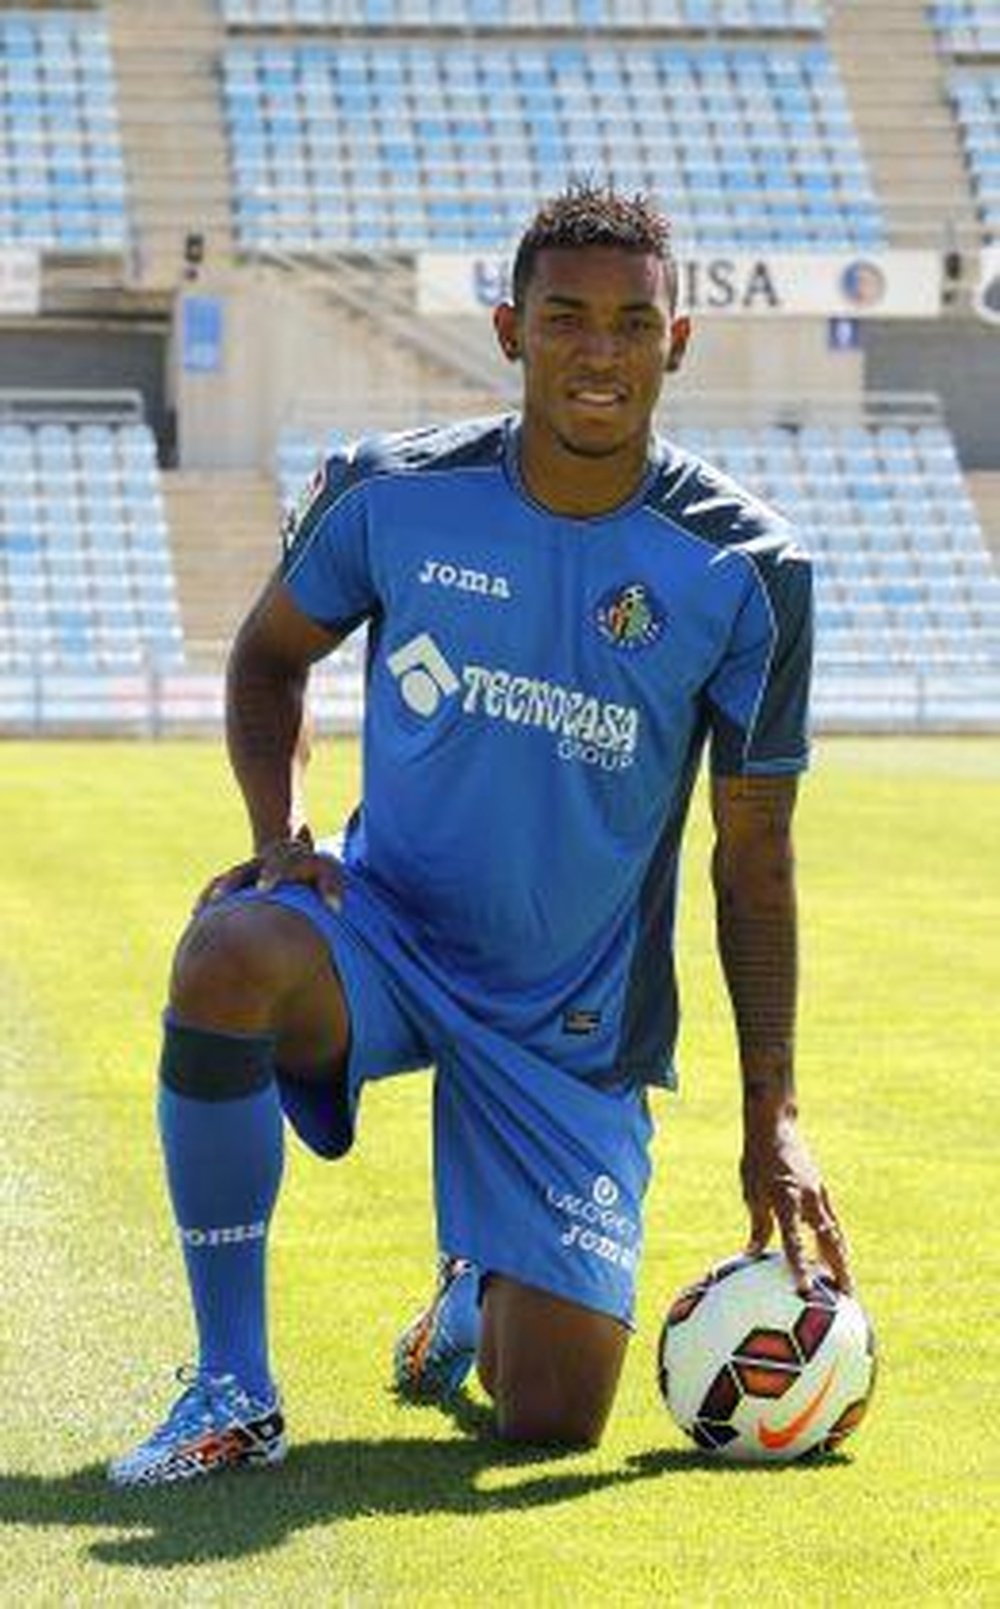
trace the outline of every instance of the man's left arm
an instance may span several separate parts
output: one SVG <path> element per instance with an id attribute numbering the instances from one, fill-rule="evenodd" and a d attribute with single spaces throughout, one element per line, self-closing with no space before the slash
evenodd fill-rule
<path id="1" fill-rule="evenodd" d="M 744 1195 L 750 1216 L 749 1250 L 760 1251 L 769 1242 L 776 1221 L 786 1255 L 801 1289 L 809 1284 L 803 1225 L 815 1231 L 817 1250 L 842 1288 L 851 1289 L 846 1244 L 820 1173 L 799 1131 L 794 1069 L 797 963 L 796 904 L 792 828 L 797 782 L 795 775 L 714 776 L 711 791 L 715 839 L 712 865 L 718 946 L 735 1018 L 743 1086 L 743 1147 L 741 1170 Z"/>

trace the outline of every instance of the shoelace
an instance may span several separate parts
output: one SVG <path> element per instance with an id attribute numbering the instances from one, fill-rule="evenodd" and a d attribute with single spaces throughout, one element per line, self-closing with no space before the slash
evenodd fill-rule
<path id="1" fill-rule="evenodd" d="M 195 1365 L 183 1364 L 176 1369 L 175 1377 L 185 1390 L 170 1411 L 165 1421 L 151 1436 L 148 1444 L 159 1445 L 172 1439 L 178 1431 L 189 1424 L 209 1427 L 213 1424 L 215 1402 L 219 1395 L 218 1383 L 202 1374 Z"/>

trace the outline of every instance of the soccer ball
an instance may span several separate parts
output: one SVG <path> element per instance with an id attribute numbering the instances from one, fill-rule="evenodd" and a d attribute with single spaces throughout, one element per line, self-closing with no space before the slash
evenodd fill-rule
<path id="1" fill-rule="evenodd" d="M 701 1281 L 678 1292 L 666 1316 L 659 1341 L 659 1380 L 662 1396 L 676 1422 L 703 1449 L 731 1461 L 785 1462 L 837 1447 L 859 1424 L 870 1401 L 876 1370 L 874 1331 L 858 1300 L 840 1293 L 825 1270 L 813 1269 L 809 1296 L 799 1296 L 789 1266 L 781 1253 L 740 1254 L 714 1267 Z"/>

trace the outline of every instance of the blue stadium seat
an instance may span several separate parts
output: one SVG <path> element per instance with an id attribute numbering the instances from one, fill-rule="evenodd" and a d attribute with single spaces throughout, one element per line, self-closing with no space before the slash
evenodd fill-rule
<path id="1" fill-rule="evenodd" d="M 936 31 L 941 51 L 956 58 L 1000 58 L 1000 9 L 994 0 L 942 0 L 928 5 L 927 10 Z"/>
<path id="2" fill-rule="evenodd" d="M 891 706 L 897 717 L 916 718 L 914 687 L 921 678 L 944 711 L 943 687 L 974 674 L 975 687 L 951 695 L 954 720 L 1000 718 L 1000 577 L 975 518 L 950 437 L 941 426 L 811 426 L 800 428 L 706 427 L 678 432 L 682 440 L 796 519 L 807 536 L 816 563 L 818 647 L 817 710 L 859 722 L 884 718 Z M 322 455 L 333 446 L 301 431 L 281 437 L 278 458 L 279 491 L 286 506 L 293 505 Z M 943 546 L 942 528 L 951 542 Z"/>
<path id="3" fill-rule="evenodd" d="M 1000 240 L 1000 73 L 978 73 L 956 72 L 951 77 L 949 85 L 950 96 L 962 139 L 978 214 L 987 239 Z"/>
<path id="4" fill-rule="evenodd" d="M 851 669 L 868 678 L 905 672 L 910 682 L 938 664 L 951 676 L 958 661 L 992 669 L 1000 688 L 1000 578 L 971 507 L 951 440 L 942 427 L 806 427 L 795 430 L 701 429 L 690 444 L 793 516 L 807 535 L 817 563 L 819 708 L 824 709 L 824 688 L 834 686 Z M 855 720 L 867 718 L 864 700 L 843 710 Z M 1000 714 L 1000 697 L 993 696 L 992 720 Z M 932 513 L 937 499 L 942 506 L 941 520 Z M 932 543 L 925 534 L 929 526 L 936 533 Z"/>
<path id="5" fill-rule="evenodd" d="M 0 61 L 6 70 L 0 74 L 0 192 L 5 200 L 0 212 L 0 241 L 23 243 L 54 251 L 122 252 L 128 237 L 122 160 L 114 102 L 114 89 L 106 22 L 98 13 L 41 11 L 0 14 Z M 113 159 L 114 186 L 109 183 L 109 157 Z"/>
<path id="6" fill-rule="evenodd" d="M 86 661 L 133 666 L 181 662 L 181 631 L 153 443 L 146 426 L 109 424 L 65 425 L 0 425 L 0 662 L 26 665 L 74 666 Z M 141 607 L 147 599 L 156 611 L 147 618 Z"/>
<path id="7" fill-rule="evenodd" d="M 618 45 L 544 44 L 511 48 L 496 42 L 475 51 L 442 45 L 328 46 L 231 43 L 224 55 L 223 98 L 232 144 L 236 237 L 247 246 L 280 236 L 323 251 L 352 242 L 371 249 L 395 245 L 506 247 L 512 231 L 507 206 L 496 204 L 492 232 L 487 214 L 448 205 L 471 188 L 496 197 L 495 175 L 504 175 L 504 199 L 527 207 L 538 192 L 562 185 L 569 170 L 613 171 L 619 182 L 654 189 L 667 184 L 679 237 L 693 245 L 838 246 L 884 244 L 883 221 L 828 53 L 823 49 L 660 45 L 640 50 Z M 316 201 L 320 167 L 325 188 L 335 179 L 352 211 L 335 217 Z M 754 153 L 762 128 L 761 106 L 768 108 L 771 168 Z M 388 182 L 385 169 L 406 167 L 408 183 Z M 397 205 L 403 193 L 423 204 L 419 211 Z M 360 205 L 380 198 L 378 216 Z M 470 187 L 461 176 L 481 174 Z"/>

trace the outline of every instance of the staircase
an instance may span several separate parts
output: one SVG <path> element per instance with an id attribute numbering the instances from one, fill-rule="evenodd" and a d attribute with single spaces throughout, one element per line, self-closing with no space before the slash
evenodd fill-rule
<path id="1" fill-rule="evenodd" d="M 225 32 L 214 0 L 106 0 L 105 8 L 116 75 L 119 114 L 135 236 L 133 276 L 147 290 L 175 287 L 184 275 L 184 242 L 189 233 L 202 235 L 209 256 L 221 262 L 231 258 L 230 183 L 217 74 Z"/>
<path id="2" fill-rule="evenodd" d="M 829 9 L 827 37 L 847 94 L 856 127 L 886 219 L 890 242 L 894 247 L 969 248 L 978 245 L 979 234 L 957 128 L 946 99 L 947 59 L 938 55 L 935 36 L 921 0 L 841 0 Z"/>
<path id="3" fill-rule="evenodd" d="M 384 256 L 332 253 L 323 261 L 306 264 L 274 251 L 262 253 L 260 259 L 282 275 L 295 289 L 349 322 L 372 349 L 368 364 L 374 374 L 391 374 L 391 367 L 409 361 L 414 377 L 407 388 L 418 397 L 425 421 L 428 417 L 423 398 L 432 398 L 430 417 L 496 412 L 514 403 L 520 395 L 520 377 L 501 363 L 488 318 L 440 320 L 413 316 L 416 293 L 413 264 L 402 265 Z M 399 426 L 399 397 L 395 397 L 394 425 Z"/>
<path id="4" fill-rule="evenodd" d="M 985 538 L 995 560 L 1000 564 L 1000 471 L 966 471 L 966 481 L 984 531 Z"/>
<path id="5" fill-rule="evenodd" d="M 172 472 L 163 473 L 162 478 L 188 661 L 196 669 L 218 669 L 240 621 L 280 557 L 280 513 L 274 481 L 264 476 L 233 472 Z"/>

